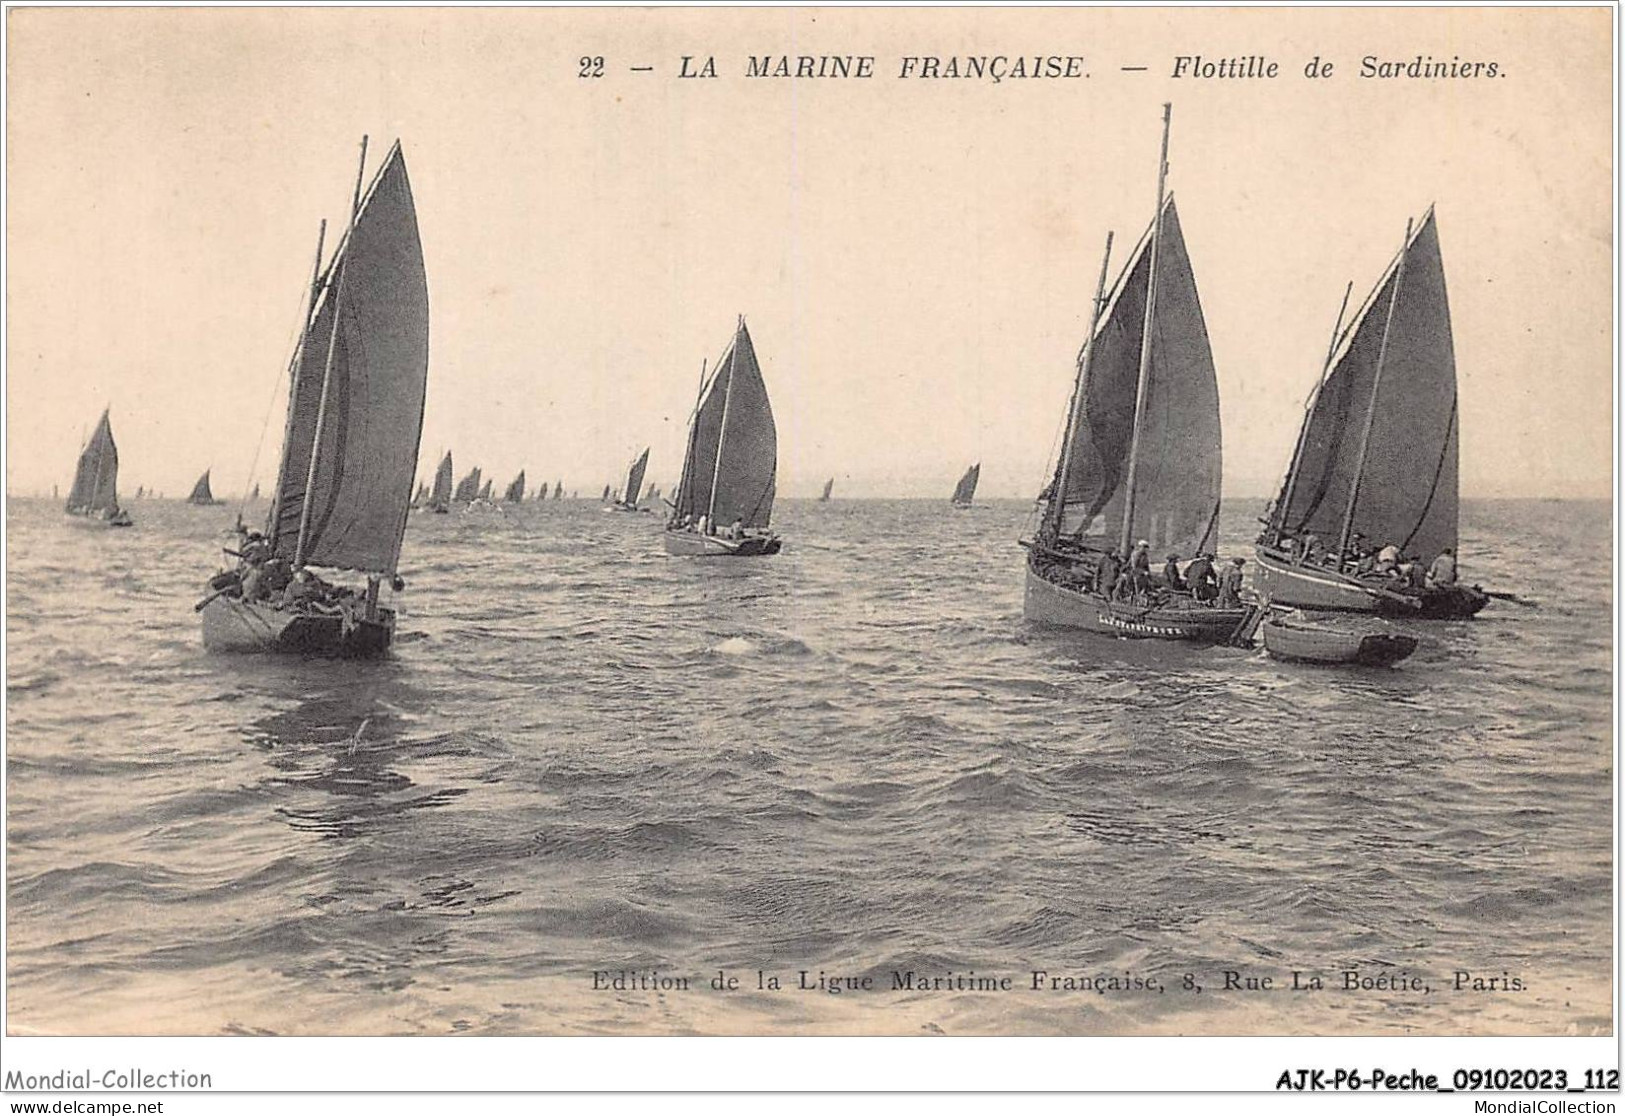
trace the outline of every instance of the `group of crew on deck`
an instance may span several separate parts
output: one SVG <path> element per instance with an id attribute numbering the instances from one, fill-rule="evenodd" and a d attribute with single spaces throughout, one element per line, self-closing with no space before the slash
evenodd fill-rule
<path id="1" fill-rule="evenodd" d="M 1159 574 L 1153 574 L 1149 541 L 1142 538 L 1128 554 L 1108 550 L 1097 562 L 1091 576 L 1086 574 L 1085 588 L 1113 600 L 1142 604 L 1160 603 L 1174 594 L 1188 593 L 1196 603 L 1221 608 L 1241 607 L 1244 559 L 1237 556 L 1221 568 L 1215 568 L 1215 554 L 1201 552 L 1181 570 L 1178 553 L 1169 553 Z"/>
<path id="2" fill-rule="evenodd" d="M 704 514 L 696 517 L 686 513 L 673 519 L 672 525 L 676 530 L 689 531 L 714 537 L 720 537 L 733 541 L 743 540 L 748 532 L 741 517 L 737 517 L 730 526 L 721 529 Z"/>
<path id="3" fill-rule="evenodd" d="M 306 568 L 294 569 L 291 560 L 274 552 L 269 541 L 259 531 L 248 531 L 239 526 L 239 548 L 234 553 L 239 559 L 236 569 L 218 577 L 215 587 L 226 595 L 246 601 L 264 603 L 273 608 L 340 617 L 349 626 L 366 612 L 366 596 L 352 588 L 333 585 Z"/>
<path id="4" fill-rule="evenodd" d="M 1457 585 L 1458 570 L 1453 548 L 1446 547 L 1427 567 L 1415 554 L 1403 554 L 1399 546 L 1391 544 L 1380 547 L 1370 545 L 1363 534 L 1356 532 L 1351 535 L 1348 548 L 1342 552 L 1328 547 L 1312 532 L 1298 538 L 1283 534 L 1275 546 L 1293 565 L 1319 567 L 1380 584 L 1384 587 L 1399 592 L 1446 588 Z"/>

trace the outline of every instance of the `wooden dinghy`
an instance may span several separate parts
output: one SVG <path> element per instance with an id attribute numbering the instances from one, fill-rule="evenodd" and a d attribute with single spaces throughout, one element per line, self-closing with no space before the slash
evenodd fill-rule
<path id="1" fill-rule="evenodd" d="M 1413 636 L 1366 630 L 1345 630 L 1290 622 L 1282 618 L 1272 617 L 1261 623 L 1260 631 L 1265 649 L 1272 657 L 1289 661 L 1325 664 L 1351 664 L 1371 666 L 1388 666 L 1407 658 L 1415 651 L 1419 641 Z"/>

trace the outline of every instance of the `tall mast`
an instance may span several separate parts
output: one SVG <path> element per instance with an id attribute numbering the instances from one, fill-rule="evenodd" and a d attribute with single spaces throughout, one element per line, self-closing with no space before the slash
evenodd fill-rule
<path id="1" fill-rule="evenodd" d="M 1412 222 L 1408 218 L 1405 239 L 1396 268 L 1392 293 L 1385 317 L 1383 332 L 1374 375 L 1370 402 L 1362 435 L 1354 478 L 1340 533 L 1339 556 L 1347 552 L 1353 519 L 1368 453 L 1370 437 L 1374 423 L 1377 403 L 1395 308 L 1401 291 L 1406 259 L 1411 238 Z"/>
<path id="2" fill-rule="evenodd" d="M 722 460 L 722 451 L 725 440 L 731 406 L 732 388 L 734 376 L 738 360 L 738 345 L 740 337 L 744 331 L 743 315 L 739 315 L 735 339 L 730 353 L 725 390 L 724 408 L 720 423 L 712 477 L 707 516 L 708 524 L 711 529 L 715 528 L 714 513 L 717 483 L 719 479 Z"/>
<path id="3" fill-rule="evenodd" d="M 308 537 L 312 493 L 319 461 L 322 435 L 331 386 L 331 377 L 337 338 L 341 317 L 341 300 L 346 273 L 348 254 L 346 250 L 345 258 L 337 261 L 338 274 L 331 284 L 333 303 L 333 319 L 326 356 L 315 429 L 312 442 L 295 552 L 294 567 L 303 566 L 304 552 Z M 367 136 L 362 136 L 360 161 L 348 227 L 344 239 L 347 246 L 353 234 L 358 214 L 365 167 Z"/>
<path id="4" fill-rule="evenodd" d="M 1113 236 L 1109 230 L 1106 239 L 1102 265 L 1093 302 L 1089 332 L 1078 359 L 1072 400 L 1069 408 L 1057 473 L 1051 487 L 1051 493 L 1046 515 L 1048 522 L 1046 535 L 1053 536 L 1058 534 L 1063 525 L 1066 492 L 1072 455 L 1072 445 L 1084 398 L 1103 301 Z"/>
<path id="5" fill-rule="evenodd" d="M 1328 375 L 1338 344 L 1343 322 L 1353 285 L 1351 280 L 1346 287 L 1318 382 L 1300 428 L 1285 486 L 1275 513 L 1274 536 L 1273 542 L 1278 542 L 1290 510 L 1292 498 L 1302 466 L 1302 455 L 1313 414 Z"/>
<path id="6" fill-rule="evenodd" d="M 1164 125 L 1158 174 L 1157 201 L 1152 230 L 1148 282 L 1126 487 L 1119 546 L 1124 552 L 1128 548 L 1133 525 L 1137 472 L 1142 425 L 1142 417 L 1149 376 L 1158 275 L 1158 261 L 1166 175 L 1171 111 L 1171 104 L 1164 103 Z"/>

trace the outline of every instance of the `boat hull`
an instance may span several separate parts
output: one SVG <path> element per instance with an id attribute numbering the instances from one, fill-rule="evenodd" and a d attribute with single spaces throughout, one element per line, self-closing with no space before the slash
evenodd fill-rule
<path id="1" fill-rule="evenodd" d="M 211 600 L 200 610 L 204 648 L 214 652 L 286 653 L 317 657 L 354 658 L 379 656 L 386 652 L 393 639 L 394 613 L 380 608 L 377 620 L 360 619 L 347 627 L 341 617 L 279 609 L 262 602 L 249 603 L 222 595 Z"/>
<path id="2" fill-rule="evenodd" d="M 1328 569 L 1290 565 L 1261 548 L 1256 551 L 1258 565 L 1254 579 L 1256 588 L 1271 602 L 1284 606 L 1314 610 L 1370 613 L 1379 615 L 1425 619 L 1467 619 L 1480 611 L 1490 602 L 1488 595 L 1474 587 L 1457 586 L 1424 590 L 1421 594 L 1400 594 L 1364 584 L 1355 579 Z"/>
<path id="3" fill-rule="evenodd" d="M 669 529 L 663 532 L 663 544 L 667 553 L 673 556 L 704 557 L 745 557 L 773 555 L 780 551 L 782 544 L 778 536 L 748 537 L 738 540 L 731 540 L 715 536 L 704 536 L 692 531 L 675 531 Z"/>
<path id="4" fill-rule="evenodd" d="M 1154 639 L 1222 645 L 1232 641 L 1252 616 L 1253 607 L 1223 608 L 1184 603 L 1156 606 L 1107 601 L 1096 595 L 1056 585 L 1027 565 L 1023 609 L 1028 623 L 1082 630 L 1119 638 Z"/>
<path id="5" fill-rule="evenodd" d="M 1419 644 L 1415 637 L 1390 633 L 1366 632 L 1348 632 L 1298 626 L 1276 621 L 1266 621 L 1260 628 L 1264 648 L 1272 657 L 1289 661 L 1324 664 L 1349 664 L 1375 666 L 1387 666 L 1409 657 Z"/>
<path id="6" fill-rule="evenodd" d="M 70 521 L 91 526 L 104 527 L 130 527 L 134 525 L 133 520 L 128 512 L 121 509 L 110 515 L 97 512 L 69 512 Z"/>

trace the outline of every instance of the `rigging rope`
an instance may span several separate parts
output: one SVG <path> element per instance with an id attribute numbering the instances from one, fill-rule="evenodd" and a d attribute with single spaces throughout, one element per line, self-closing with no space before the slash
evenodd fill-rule
<path id="1" fill-rule="evenodd" d="M 291 367 L 294 354 L 300 344 L 306 323 L 303 319 L 304 308 L 309 295 L 307 291 L 301 291 L 299 302 L 301 318 L 294 327 L 287 359 L 283 363 L 283 368 L 273 386 L 273 391 L 268 401 L 261 430 L 242 491 L 237 512 L 237 520 L 241 524 L 243 512 L 247 502 L 271 418 L 275 410 L 274 405 L 288 371 Z"/>

